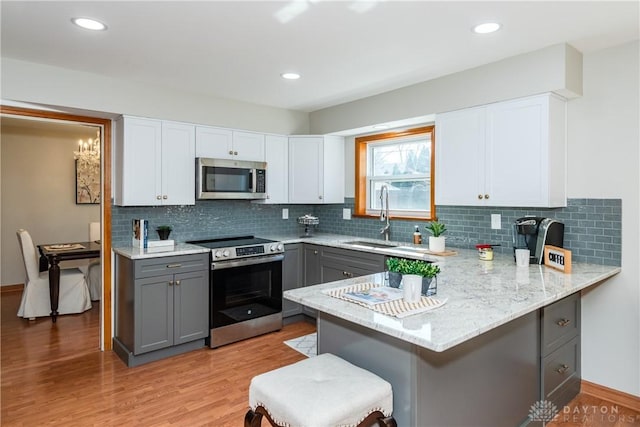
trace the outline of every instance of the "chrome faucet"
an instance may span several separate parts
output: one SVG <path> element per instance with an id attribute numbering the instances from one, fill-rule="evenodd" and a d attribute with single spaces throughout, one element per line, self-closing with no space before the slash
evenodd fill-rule
<path id="1" fill-rule="evenodd" d="M 380 197 L 381 208 L 380 215 L 380 221 L 386 221 L 385 226 L 380 230 L 380 234 L 384 234 L 385 241 L 389 240 L 390 231 L 389 214 L 389 190 L 387 184 L 381 186 Z"/>

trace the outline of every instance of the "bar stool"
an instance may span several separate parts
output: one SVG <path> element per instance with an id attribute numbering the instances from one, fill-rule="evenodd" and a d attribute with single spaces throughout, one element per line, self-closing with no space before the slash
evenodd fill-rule
<path id="1" fill-rule="evenodd" d="M 244 427 L 260 427 L 263 416 L 275 427 L 295 427 L 306 426 L 321 427 L 346 426 L 369 427 L 374 425 L 392 427 L 398 426 L 392 416 L 393 402 L 392 386 L 387 381 L 332 354 L 326 353 L 254 377 L 251 381 L 249 393 L 249 401 L 250 409 L 245 416 Z"/>

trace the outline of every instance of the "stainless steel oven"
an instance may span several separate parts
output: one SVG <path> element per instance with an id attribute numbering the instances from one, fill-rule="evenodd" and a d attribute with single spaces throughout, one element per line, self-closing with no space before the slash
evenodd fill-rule
<path id="1" fill-rule="evenodd" d="M 211 255 L 209 321 L 210 327 L 209 346 L 212 348 L 280 329 L 282 328 L 282 261 L 284 257 L 284 247 L 282 243 L 248 236 L 188 242 L 210 248 Z"/>

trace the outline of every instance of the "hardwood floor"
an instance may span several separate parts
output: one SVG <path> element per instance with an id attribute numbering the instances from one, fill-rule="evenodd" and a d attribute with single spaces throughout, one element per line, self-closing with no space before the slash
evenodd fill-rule
<path id="1" fill-rule="evenodd" d="M 248 388 L 250 379 L 256 375 L 304 359 L 303 355 L 284 345 L 283 341 L 314 332 L 315 326 L 302 322 L 289 325 L 280 331 L 213 350 L 208 348 L 130 369 L 112 352 L 100 352 L 98 348 L 99 305 L 84 314 L 59 316 L 57 324 L 52 324 L 49 318 L 40 318 L 34 322 L 18 318 L 16 314 L 21 294 L 18 292 L 0 292 L 1 323 L 0 328 L 1 357 L 0 422 L 2 426 L 37 426 L 51 424 L 70 426 L 98 425 L 103 426 L 195 426 L 208 425 L 241 427 L 248 404 Z M 640 413 L 586 394 L 581 394 L 547 427 L 607 427 L 640 426 Z"/>
<path id="2" fill-rule="evenodd" d="M 17 292 L 1 293 L 0 356 L 1 392 L 1 426 L 36 426 L 50 424 L 69 426 L 99 425 L 104 426 L 196 426 L 200 425 L 241 426 L 248 406 L 248 388 L 250 379 L 258 374 L 304 359 L 303 355 L 285 345 L 283 341 L 314 332 L 314 326 L 304 322 L 288 325 L 280 331 L 212 350 L 207 348 L 130 369 L 111 351 L 101 352 L 98 347 L 99 307 L 96 303 L 91 310 L 82 314 L 60 316 L 56 324 L 52 324 L 49 318 L 38 318 L 34 323 L 18 318 L 16 314 L 21 294 Z"/>

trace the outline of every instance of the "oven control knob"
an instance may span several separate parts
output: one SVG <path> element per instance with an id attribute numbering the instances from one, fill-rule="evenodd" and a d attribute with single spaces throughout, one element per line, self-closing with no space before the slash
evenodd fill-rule
<path id="1" fill-rule="evenodd" d="M 215 258 L 220 258 L 222 256 L 222 252 L 221 250 L 217 250 L 215 253 Z"/>
<path id="2" fill-rule="evenodd" d="M 225 257 L 229 257 L 230 255 L 230 254 L 229 250 L 224 250 L 223 254 L 221 254 Z"/>
<path id="3" fill-rule="evenodd" d="M 283 244 L 279 243 L 277 246 L 278 251 L 283 251 Z"/>
<path id="4" fill-rule="evenodd" d="M 274 244 L 272 245 L 270 245 L 270 250 L 271 252 L 275 252 L 277 250 L 277 246 Z"/>

